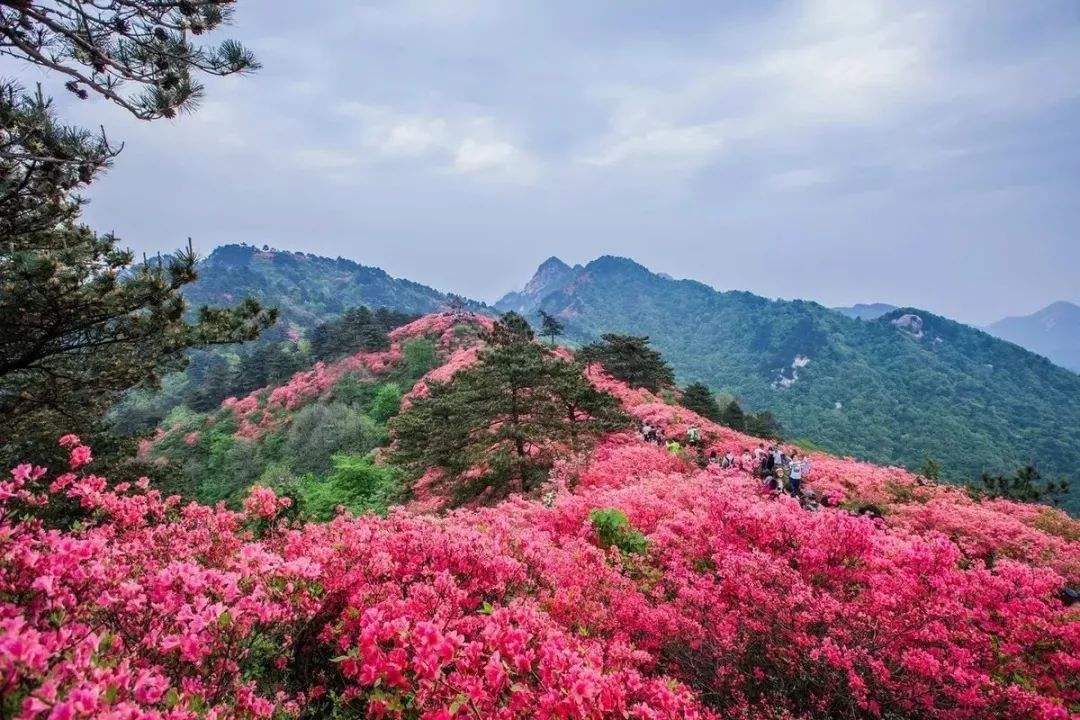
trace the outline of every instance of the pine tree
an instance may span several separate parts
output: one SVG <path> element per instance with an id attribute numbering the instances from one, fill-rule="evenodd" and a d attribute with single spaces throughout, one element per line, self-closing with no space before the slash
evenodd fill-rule
<path id="1" fill-rule="evenodd" d="M 674 373 L 658 351 L 649 346 L 648 337 L 613 334 L 604 334 L 599 342 L 595 342 L 582 347 L 576 356 L 585 363 L 599 362 L 611 376 L 626 382 L 632 387 L 641 387 L 655 392 L 674 384 Z"/>
<path id="2" fill-rule="evenodd" d="M 746 417 L 742 409 L 736 400 L 731 400 L 723 409 L 720 416 L 720 423 L 726 426 L 741 432 L 746 430 Z"/>
<path id="3" fill-rule="evenodd" d="M 250 299 L 231 309 L 204 307 L 190 313 L 180 290 L 196 279 L 198 258 L 191 245 L 167 258 L 135 263 L 134 253 L 120 248 L 114 235 L 100 235 L 78 222 L 82 199 L 78 194 L 116 155 L 105 138 L 60 125 L 42 95 L 26 96 L 10 84 L 0 91 L 0 300 L 0 463 L 4 466 L 30 458 L 45 462 L 56 453 L 55 437 L 72 431 L 104 445 L 102 417 L 129 388 L 157 386 L 164 373 L 184 368 L 187 349 L 251 340 L 276 321 L 277 314 Z M 5 20 L 14 11 L 3 8 Z"/>
<path id="4" fill-rule="evenodd" d="M 193 74 L 200 73 L 217 76 L 248 72 L 259 67 L 252 53 L 234 40 L 225 40 L 213 46 L 196 46 L 190 38 L 203 36 L 230 21 L 236 0 L 98 0 L 94 2 L 55 2 L 51 0 L 12 0 L 0 3 L 0 54 L 54 71 L 66 80 L 64 87 L 82 100 L 95 93 L 144 120 L 176 116 L 178 112 L 195 108 L 204 90 Z M 125 94 L 121 89 L 126 85 L 135 85 L 135 92 Z"/>
<path id="5" fill-rule="evenodd" d="M 714 422 L 721 422 L 721 410 L 714 395 L 704 384 L 697 382 L 687 386 L 682 394 L 681 405 Z"/>
<path id="6" fill-rule="evenodd" d="M 560 358 L 533 341 L 531 329 L 520 315 L 508 312 L 487 336 L 488 345 L 476 365 L 459 372 L 448 383 L 431 383 L 429 395 L 415 400 L 409 409 L 391 422 L 396 444 L 393 460 L 419 474 L 432 467 L 441 468 L 451 476 L 460 497 L 467 497 L 479 485 L 491 484 L 500 492 L 533 487 L 551 465 L 559 449 L 579 450 L 602 433 L 627 423 L 613 397 L 595 390 L 583 376 L 580 367 Z M 466 470 L 482 468 L 482 477 L 471 483 L 458 480 Z"/>
<path id="7" fill-rule="evenodd" d="M 234 372 L 227 358 L 219 354 L 207 354 L 206 368 L 200 381 L 189 385 L 194 391 L 191 397 L 186 400 L 186 404 L 194 410 L 204 412 L 217 408 L 223 400 L 230 395 L 234 382 Z"/>
<path id="8" fill-rule="evenodd" d="M 540 314 L 542 322 L 540 335 L 549 339 L 551 346 L 555 346 L 557 337 L 562 335 L 564 331 L 564 325 L 556 318 L 545 311 L 541 309 Z"/>
<path id="9" fill-rule="evenodd" d="M 746 413 L 744 417 L 744 431 L 748 434 L 762 438 L 780 440 L 783 436 L 783 428 L 770 411 L 763 411 L 759 413 Z"/>

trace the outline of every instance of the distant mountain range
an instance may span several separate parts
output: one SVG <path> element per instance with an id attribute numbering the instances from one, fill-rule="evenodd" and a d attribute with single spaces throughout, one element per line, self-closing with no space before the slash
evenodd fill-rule
<path id="1" fill-rule="evenodd" d="M 1033 351 L 1064 367 L 1080 373 L 1080 305 L 1062 301 L 1054 303 L 1030 315 L 1005 318 L 987 326 L 987 332 Z"/>
<path id="2" fill-rule="evenodd" d="M 1034 463 L 1049 477 L 1069 473 L 1080 464 L 1080 377 L 1039 356 L 979 330 L 915 308 L 893 308 L 870 320 L 858 320 L 812 302 L 770 300 L 745 292 L 719 292 L 697 281 L 667 279 L 628 259 L 607 256 L 573 268 L 554 257 L 544 262 L 526 286 L 495 303 L 496 309 L 521 311 L 535 318 L 541 308 L 565 320 L 569 340 L 583 343 L 607 331 L 649 335 L 675 368 L 681 382 L 702 381 L 716 391 L 734 394 L 753 409 L 772 409 L 792 437 L 808 439 L 833 452 L 918 468 L 928 456 L 940 462 L 948 479 L 969 481 L 983 471 L 1010 472 L 1025 463 Z M 1080 507 L 1080 488 L 1074 484 L 1073 504 Z M 874 312 L 865 307 L 850 309 L 852 313 Z"/>
<path id="3" fill-rule="evenodd" d="M 882 303 L 859 303 L 851 306 L 837 307 L 831 308 L 835 311 L 852 318 L 863 320 L 874 320 L 888 313 L 898 309 L 898 306 Z"/>

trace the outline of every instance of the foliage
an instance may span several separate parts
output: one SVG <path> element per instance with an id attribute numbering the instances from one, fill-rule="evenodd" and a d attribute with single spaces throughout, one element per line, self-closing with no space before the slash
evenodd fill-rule
<path id="1" fill-rule="evenodd" d="M 252 301 L 232 311 L 202 307 L 194 324 L 184 319 L 185 305 L 177 290 L 194 278 L 195 255 L 189 251 L 166 267 L 141 266 L 127 277 L 120 277 L 132 260 L 129 252 L 117 250 L 112 236 L 98 237 L 83 227 L 63 232 L 71 243 L 58 251 L 39 247 L 0 253 L 0 382 L 0 414 L 5 426 L 0 457 L 15 459 L 57 428 L 93 432 L 101 415 L 131 387 L 156 384 L 165 370 L 182 366 L 187 347 L 234 342 L 253 337 L 274 319 L 274 314 Z"/>
<path id="2" fill-rule="evenodd" d="M 217 248 L 200 264 L 200 279 L 184 291 L 191 303 L 234 304 L 240 297 L 251 296 L 279 307 L 283 321 L 305 330 L 312 330 L 318 323 L 330 321 L 357 307 L 382 308 L 412 315 L 437 312 L 457 302 L 463 310 L 482 311 L 480 304 L 463 300 L 455 301 L 449 296 L 421 284 L 391 277 L 382 269 L 361 265 L 345 258 L 328 258 L 308 253 L 283 251 L 264 246 L 260 248 L 244 244 L 228 244 Z M 379 310 L 372 313 L 378 318 Z"/>
<path id="3" fill-rule="evenodd" d="M 721 410 L 717 400 L 708 387 L 701 383 L 692 383 L 684 389 L 681 399 L 681 405 L 715 422 L 720 422 Z"/>
<path id="4" fill-rule="evenodd" d="M 413 387 L 430 368 L 461 342 L 475 342 L 475 328 L 487 327 L 489 320 L 470 315 L 425 317 L 391 331 L 389 349 L 356 354 L 296 372 L 280 385 L 261 387 L 241 397 L 230 397 L 208 412 L 194 412 L 184 405 L 174 408 L 154 435 L 142 442 L 140 456 L 160 490 L 209 503 L 225 500 L 235 508 L 251 486 L 259 484 L 287 492 L 299 499 L 314 488 L 341 489 L 332 481 L 334 455 L 361 457 L 389 443 L 388 421 L 400 411 L 404 387 Z"/>
<path id="5" fill-rule="evenodd" d="M 402 352 L 405 362 L 406 371 L 410 377 L 421 377 L 438 365 L 437 347 L 432 340 L 425 338 L 416 338 L 402 343 Z"/>
<path id="6" fill-rule="evenodd" d="M 104 133 L 96 136 L 83 129 L 60 125 L 52 110 L 52 101 L 42 95 L 40 89 L 33 95 L 27 94 L 15 83 L 1 82 L 0 87 L 0 176 L 0 236 L 8 252 L 13 252 L 17 243 L 28 242 L 31 237 L 51 231 L 58 225 L 75 221 L 84 202 L 79 194 L 97 174 L 109 166 L 118 151 L 111 147 Z"/>
<path id="7" fill-rule="evenodd" d="M 602 547 L 618 547 L 623 553 L 636 554 L 644 554 L 648 548 L 648 541 L 642 533 L 631 526 L 625 513 L 615 508 L 593 509 L 589 514 L 589 520 L 596 532 L 597 538 Z"/>
<path id="8" fill-rule="evenodd" d="M 578 359 L 586 363 L 598 363 L 604 367 L 606 371 L 615 377 L 625 381 L 632 387 L 645 388 L 657 393 L 662 387 L 673 385 L 674 381 L 673 372 L 659 352 L 650 347 L 648 337 L 606 333 L 601 336 L 601 340 L 581 347 L 577 354 Z"/>
<path id="9" fill-rule="evenodd" d="M 398 469 L 388 465 L 376 463 L 371 455 L 334 454 L 332 459 L 333 469 L 325 479 L 308 478 L 298 483 L 297 490 L 300 500 L 301 511 L 307 516 L 317 520 L 328 520 L 335 516 L 340 508 L 358 515 L 375 513 L 384 516 L 391 506 L 399 503 L 402 498 L 401 474 Z"/>
<path id="10" fill-rule="evenodd" d="M 234 40 L 225 40 L 213 46 L 196 46 L 190 38 L 211 32 L 230 19 L 235 0 L 103 0 L 93 3 L 49 2 L 45 0 L 15 0 L 0 4 L 0 53 L 56 72 L 67 78 L 65 88 L 83 100 L 94 92 L 144 120 L 175 116 L 178 112 L 193 109 L 202 96 L 203 88 L 193 76 L 193 72 L 220 76 L 251 71 L 259 67 L 253 55 Z M 135 84 L 139 90 L 130 94 L 122 94 L 124 84 Z"/>
<path id="11" fill-rule="evenodd" d="M 1063 480 L 1056 482 L 1048 480 L 1041 483 L 1041 475 L 1035 467 L 1029 465 L 1019 469 L 1012 476 L 992 475 L 984 472 L 980 477 L 978 483 L 969 486 L 969 492 L 978 497 L 1003 498 L 1020 502 L 1050 502 L 1057 504 L 1061 497 L 1068 493 L 1069 483 Z"/>
<path id="12" fill-rule="evenodd" d="M 595 389 L 583 377 L 580 368 L 532 340 L 532 331 L 520 316 L 509 312 L 487 333 L 488 346 L 479 352 L 478 361 L 442 382 L 427 382 L 427 393 L 412 399 L 410 408 L 390 424 L 396 441 L 392 459 L 420 476 L 430 468 L 441 468 L 458 480 L 458 488 L 467 498 L 475 487 L 493 486 L 499 495 L 512 488 L 532 488 L 554 462 L 556 450 L 574 453 L 603 433 L 625 422 L 611 397 Z"/>
<path id="13" fill-rule="evenodd" d="M 541 310 L 540 315 L 542 323 L 541 328 L 540 335 L 549 339 L 551 345 L 555 347 L 556 338 L 563 334 L 564 330 L 564 324 L 555 317 Z"/>
<path id="14" fill-rule="evenodd" d="M 315 360 L 328 361 L 363 351 L 369 352 L 389 349 L 390 344 L 388 333 L 394 328 L 415 320 L 416 316 L 381 308 L 374 313 L 364 306 L 348 309 L 340 318 L 321 323 L 316 326 L 312 334 L 311 345 L 312 355 Z"/>

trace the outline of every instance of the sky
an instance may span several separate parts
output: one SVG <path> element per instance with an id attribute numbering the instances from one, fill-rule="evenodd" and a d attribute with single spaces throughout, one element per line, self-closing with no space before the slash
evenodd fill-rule
<path id="1" fill-rule="evenodd" d="M 225 32 L 255 50 L 264 68 L 252 76 L 212 79 L 198 112 L 171 121 L 139 122 L 101 100 L 78 101 L 64 93 L 59 78 L 0 62 L 0 74 L 44 84 L 66 120 L 106 130 L 126 147 L 110 172 L 90 189 L 86 221 L 140 251 L 172 250 L 191 236 L 203 254 L 219 244 L 241 242 L 350 258 L 426 284 L 488 301 L 524 284 L 538 264 L 553 254 L 573 264 L 605 254 L 628 256 L 659 272 L 772 297 L 813 299 L 830 306 L 874 301 L 916 306 L 975 324 L 1033 311 L 1058 299 L 1080 302 L 1080 4 L 1072 0 L 973 0 L 880 2 L 869 0 L 647 2 L 449 0 L 238 0 L 236 23 Z"/>

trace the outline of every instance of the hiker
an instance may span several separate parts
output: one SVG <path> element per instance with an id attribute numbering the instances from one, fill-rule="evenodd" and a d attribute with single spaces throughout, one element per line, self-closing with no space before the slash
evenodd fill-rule
<path id="1" fill-rule="evenodd" d="M 778 446 L 773 446 L 770 453 L 771 459 L 771 469 L 778 469 L 783 467 L 784 454 Z"/>
<path id="2" fill-rule="evenodd" d="M 775 447 L 773 447 L 768 450 L 763 450 L 763 455 L 761 461 L 760 471 L 762 476 L 766 477 L 774 473 L 775 466 L 774 455 Z"/>
<path id="3" fill-rule="evenodd" d="M 735 459 L 733 454 L 729 449 L 725 454 L 721 462 L 721 468 L 731 468 L 735 463 Z"/>
<path id="4" fill-rule="evenodd" d="M 792 455 L 788 464 L 789 468 L 789 485 L 792 496 L 798 497 L 800 494 L 802 480 L 805 474 L 809 472 L 810 464 L 808 460 L 800 460 L 799 455 L 797 450 L 793 450 Z"/>
<path id="5" fill-rule="evenodd" d="M 688 445 L 695 447 L 700 443 L 700 432 L 697 426 L 693 425 L 687 429 L 687 441 Z"/>
<path id="6" fill-rule="evenodd" d="M 641 427 L 641 435 L 643 440 L 647 442 L 651 441 L 652 436 L 655 431 L 653 427 L 649 423 L 645 422 Z"/>
<path id="7" fill-rule="evenodd" d="M 752 457 L 749 451 L 744 447 L 743 450 L 740 461 L 740 469 L 747 471 L 752 471 Z"/>
<path id="8" fill-rule="evenodd" d="M 719 458 L 716 449 L 711 449 L 708 454 L 708 465 L 716 465 L 720 463 L 720 459 Z"/>

